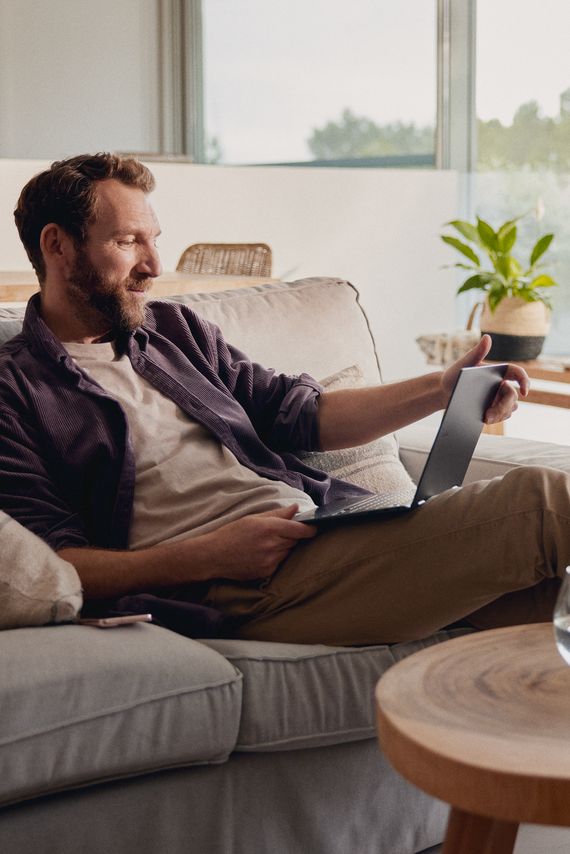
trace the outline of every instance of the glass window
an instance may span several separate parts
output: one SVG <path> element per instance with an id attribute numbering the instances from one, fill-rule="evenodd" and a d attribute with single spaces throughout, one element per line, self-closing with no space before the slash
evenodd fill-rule
<path id="1" fill-rule="evenodd" d="M 553 231 L 555 238 L 545 260 L 560 286 L 551 292 L 553 306 L 552 329 L 544 350 L 550 353 L 568 353 L 570 337 L 570 186 L 570 65 L 568 57 L 568 34 L 570 30 L 570 3 L 566 0 L 503 0 L 477 0 L 477 86 L 478 172 L 474 186 L 474 208 L 494 226 L 517 215 L 527 214 L 520 224 L 521 253 L 528 253 L 538 234 Z"/>
<path id="2" fill-rule="evenodd" d="M 352 0 L 289 0 L 285 3 L 269 3 L 264 0 L 203 0 L 204 102 L 207 161 L 227 164 L 361 161 L 355 165 L 434 165 L 436 100 L 436 2 L 423 0 Z"/>

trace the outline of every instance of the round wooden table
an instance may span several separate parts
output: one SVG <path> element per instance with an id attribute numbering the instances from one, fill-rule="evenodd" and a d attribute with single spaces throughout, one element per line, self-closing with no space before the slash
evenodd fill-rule
<path id="1" fill-rule="evenodd" d="M 520 822 L 570 826 L 570 667 L 564 663 L 555 646 L 553 628 L 550 623 L 504 628 L 463 636 L 428 648 L 399 662 L 380 679 L 376 690 L 378 733 L 384 753 L 402 776 L 428 793 L 452 805 L 442 854 L 511 854 Z"/>

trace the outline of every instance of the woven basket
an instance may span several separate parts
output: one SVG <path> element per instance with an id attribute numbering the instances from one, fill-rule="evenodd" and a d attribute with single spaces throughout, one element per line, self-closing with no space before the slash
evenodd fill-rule
<path id="1" fill-rule="evenodd" d="M 482 309 L 480 322 L 481 334 L 490 333 L 493 343 L 488 359 L 500 361 L 525 361 L 537 358 L 541 351 L 550 326 L 550 309 L 542 302 L 529 303 L 518 297 L 506 297 L 499 303 L 494 312 L 491 312 L 487 301 L 483 304 L 478 304 Z M 468 326 L 473 322 L 476 306 L 470 318 Z"/>

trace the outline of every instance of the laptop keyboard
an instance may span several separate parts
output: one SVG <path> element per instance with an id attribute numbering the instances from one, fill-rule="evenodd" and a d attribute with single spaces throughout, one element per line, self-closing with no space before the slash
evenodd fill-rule
<path id="1" fill-rule="evenodd" d="M 385 494 L 376 494 L 368 496 L 357 502 L 352 503 L 350 506 L 343 508 L 330 514 L 332 516 L 348 515 L 357 512 L 403 506 L 410 506 L 409 492 L 404 491 L 398 492 L 396 491 Z"/>

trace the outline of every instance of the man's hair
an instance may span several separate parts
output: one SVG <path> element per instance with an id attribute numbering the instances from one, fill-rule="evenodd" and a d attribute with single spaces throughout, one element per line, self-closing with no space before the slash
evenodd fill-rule
<path id="1" fill-rule="evenodd" d="M 114 179 L 148 193 L 154 189 L 154 178 L 151 172 L 138 160 L 109 153 L 100 153 L 93 155 L 85 154 L 54 162 L 49 169 L 33 177 L 22 190 L 14 214 L 15 220 L 23 245 L 41 283 L 45 280 L 46 269 L 40 246 L 41 231 L 49 222 L 62 226 L 79 248 L 86 240 L 88 226 L 95 220 L 97 199 L 96 184 L 103 180 Z"/>

